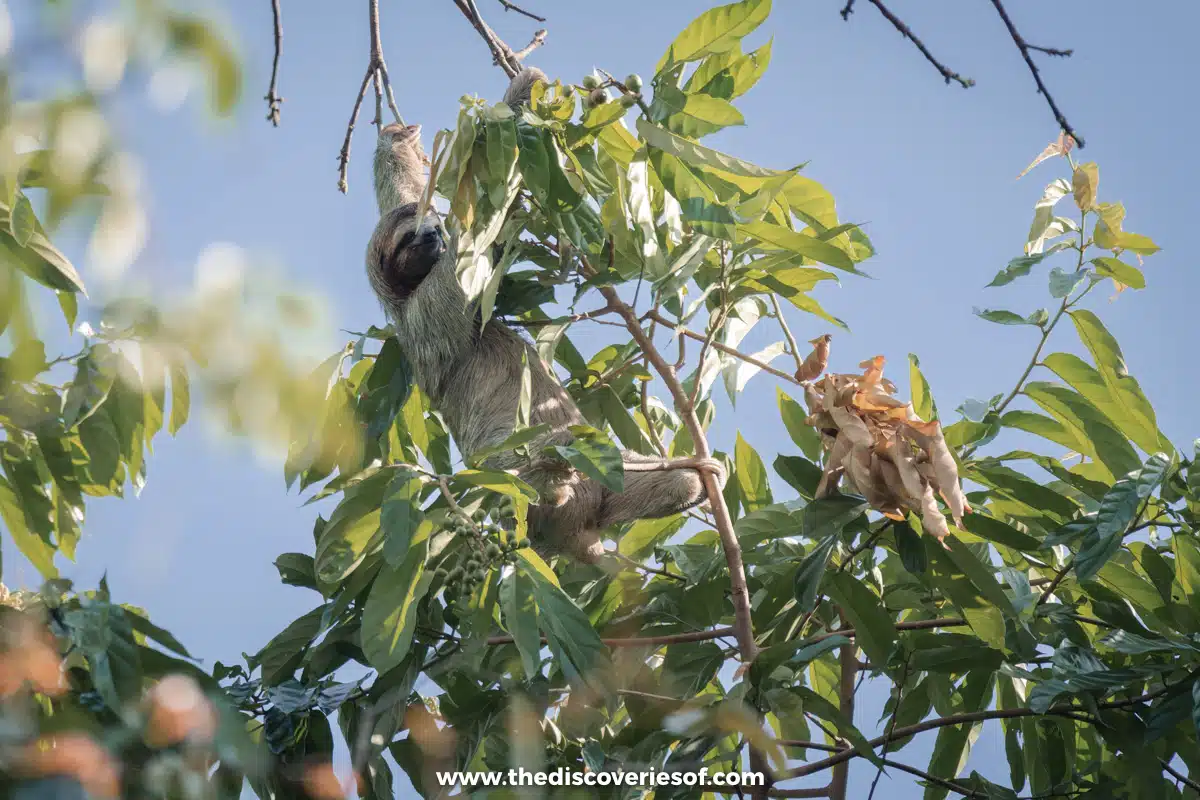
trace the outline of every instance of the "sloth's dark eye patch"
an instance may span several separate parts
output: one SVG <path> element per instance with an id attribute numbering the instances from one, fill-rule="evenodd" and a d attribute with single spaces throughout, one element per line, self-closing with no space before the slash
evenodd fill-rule
<path id="1" fill-rule="evenodd" d="M 407 233 L 402 237 L 398 245 L 400 249 L 406 248 L 412 244 L 415 239 L 416 234 L 415 230 Z"/>

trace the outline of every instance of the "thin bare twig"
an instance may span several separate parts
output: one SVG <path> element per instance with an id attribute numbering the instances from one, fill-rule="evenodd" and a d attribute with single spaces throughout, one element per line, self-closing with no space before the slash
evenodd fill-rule
<path id="1" fill-rule="evenodd" d="M 350 157 L 351 139 L 368 85 L 373 75 L 373 70 L 369 68 L 366 72 L 356 98 L 338 159 L 339 167 L 339 173 L 338 190 L 344 194 L 348 191 L 347 172 Z"/>
<path id="2" fill-rule="evenodd" d="M 453 0 L 456 6 L 472 24 L 488 46 L 493 56 L 493 63 L 499 66 L 506 74 L 510 78 L 516 75 L 520 68 L 520 64 L 510 47 L 501 40 L 496 35 L 483 20 L 474 0 Z"/>
<path id="3" fill-rule="evenodd" d="M 1071 708 L 1052 708 L 1041 714 L 1029 708 L 1011 709 L 995 709 L 951 715 L 898 728 L 889 735 L 880 736 L 868 742 L 867 746 L 873 750 L 888 741 L 895 741 L 920 733 L 952 725 L 973 723 L 996 719 L 1009 719 L 1036 716 L 1055 716 L 1064 717 L 1095 725 L 1094 720 L 1081 709 Z M 858 749 L 847 748 L 827 758 L 806 764 L 786 772 L 786 779 L 793 779 L 817 773 L 859 756 Z M 1094 707 L 1103 710 L 1122 709 L 1149 702 L 1169 692 L 1176 684 L 1171 684 L 1133 698 L 1099 703 Z M 783 739 L 780 744 L 784 746 L 802 746 Z M 1180 684 L 1194 676 L 1194 672 L 1189 674 Z"/>
<path id="4" fill-rule="evenodd" d="M 388 104 L 397 124 L 404 125 L 403 120 L 398 109 L 392 90 L 386 65 L 383 54 L 379 16 L 378 0 L 369 0 L 369 20 L 371 40 L 370 49 L 370 67 L 379 72 L 375 82 L 382 80 L 382 88 L 386 93 Z M 376 90 L 377 97 L 381 88 L 377 84 Z"/>
<path id="5" fill-rule="evenodd" d="M 682 575 L 670 572 L 664 569 L 655 568 L 642 564 L 634 559 L 619 552 L 611 552 L 610 555 L 620 562 L 633 569 L 647 573 L 657 575 L 677 581 L 687 581 L 686 577 Z"/>
<path id="6" fill-rule="evenodd" d="M 513 55 L 518 61 L 523 61 L 532 52 L 545 43 L 548 33 L 547 29 L 538 29 L 534 34 L 529 44 L 520 50 L 515 52 Z"/>
<path id="7" fill-rule="evenodd" d="M 775 316 L 780 326 L 790 351 L 797 366 L 797 372 L 803 370 L 804 364 L 804 357 L 800 352 L 798 348 L 798 344 L 787 323 L 783 313 L 781 305 L 776 294 L 772 292 L 770 296 Z"/>
<path id="8" fill-rule="evenodd" d="M 876 789 L 884 770 L 884 766 L 888 763 L 886 758 L 891 738 L 894 734 L 903 696 L 903 691 L 908 675 L 911 657 L 905 657 L 903 667 L 899 681 L 896 685 L 896 703 L 892 713 L 888 728 L 885 732 L 885 736 L 890 737 L 884 742 L 881 757 L 881 762 L 871 785 L 867 800 L 873 800 Z"/>
<path id="9" fill-rule="evenodd" d="M 848 0 L 840 13 L 843 20 L 848 20 L 849 16 L 853 13 L 854 9 L 855 0 Z"/>
<path id="10" fill-rule="evenodd" d="M 708 641 L 734 635 L 734 628 L 729 626 L 709 630 L 659 636 L 639 637 L 601 638 L 602 643 L 609 647 L 618 648 L 668 645 L 672 644 Z M 502 635 L 488 638 L 487 642 L 488 646 L 495 646 L 514 643 L 514 639 L 510 636 Z M 542 643 L 548 641 L 542 636 Z"/>
<path id="11" fill-rule="evenodd" d="M 1035 81 L 1039 94 L 1044 96 L 1060 129 L 1072 137 L 1081 150 L 1086 143 L 1071 126 L 1059 108 L 1042 80 L 1039 70 L 1032 57 L 1031 50 L 1035 50 L 1055 56 L 1066 57 L 1071 54 L 1071 50 L 1055 50 L 1051 48 L 1036 47 L 1029 45 L 1017 30 L 1001 0 L 990 0 L 1004 23 L 1028 67 Z"/>
<path id="12" fill-rule="evenodd" d="M 947 84 L 955 81 L 964 88 L 969 88 L 976 83 L 972 78 L 966 78 L 951 70 L 939 61 L 905 23 L 886 7 L 881 0 L 869 0 L 892 25 L 899 32 L 913 43 L 922 54 L 935 68 L 942 76 Z M 842 11 L 843 19 L 847 19 L 852 9 L 853 2 L 848 2 L 846 7 Z"/>
<path id="13" fill-rule="evenodd" d="M 282 48 L 282 40 L 283 34 L 282 30 L 280 0 L 272 0 L 272 6 L 274 25 L 274 52 L 271 76 L 268 92 L 264 97 L 268 104 L 268 114 L 266 118 L 277 128 L 279 124 L 281 113 L 281 105 L 284 100 L 277 92 L 277 80 Z"/>
<path id="14" fill-rule="evenodd" d="M 1070 558 L 1061 570 L 1056 573 L 1040 596 L 1035 605 L 1039 606 L 1045 604 L 1058 587 L 1074 565 L 1074 559 Z"/>
<path id="15" fill-rule="evenodd" d="M 350 145 L 353 132 L 369 83 L 374 82 L 376 99 L 376 113 L 373 123 L 377 128 L 382 129 L 382 103 L 385 92 L 389 107 L 397 123 L 402 125 L 403 121 L 395 101 L 383 55 L 380 30 L 378 0 L 368 0 L 368 13 L 370 37 L 370 54 L 365 76 L 356 98 L 341 150 L 338 157 L 339 171 L 338 190 L 344 194 L 348 189 L 347 173 L 350 155 Z"/>
<path id="16" fill-rule="evenodd" d="M 1174 769 L 1165 759 L 1160 759 L 1160 762 L 1165 771 L 1184 784 L 1196 791 L 1200 791 L 1200 784 Z"/>
<path id="17" fill-rule="evenodd" d="M 791 383 L 799 385 L 794 376 L 775 368 L 760 360 L 713 340 L 713 333 L 702 335 L 674 323 L 653 309 L 643 316 L 674 330 L 681 336 L 691 338 L 704 344 L 702 355 L 706 349 L 711 348 L 753 365 L 764 371 Z"/>
<path id="18" fill-rule="evenodd" d="M 511 10 L 530 18 L 540 22 L 545 22 L 546 18 L 530 12 L 522 8 L 507 0 L 497 0 L 505 9 L 506 12 Z"/>

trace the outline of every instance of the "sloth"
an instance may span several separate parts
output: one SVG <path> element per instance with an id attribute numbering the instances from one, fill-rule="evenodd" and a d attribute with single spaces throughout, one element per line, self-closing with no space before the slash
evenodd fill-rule
<path id="1" fill-rule="evenodd" d="M 597 563 L 605 551 L 599 533 L 609 526 L 646 518 L 662 518 L 691 508 L 708 499 L 701 472 L 711 472 L 722 487 L 726 479 L 723 463 L 711 458 L 664 459 L 623 450 L 624 488 L 617 493 L 580 474 L 565 461 L 541 454 L 546 446 L 569 444 L 573 438 L 567 427 L 588 422 L 529 342 L 497 318 L 481 328 L 478 304 L 469 302 L 456 277 L 456 241 L 433 210 L 417 219 L 426 184 L 419 126 L 393 124 L 382 129 L 374 160 L 376 196 L 382 213 L 365 256 L 369 282 L 395 329 L 419 386 L 444 419 L 464 456 L 501 442 L 514 432 L 524 370 L 528 368 L 533 383 L 529 425 L 548 424 L 549 431 L 530 445 L 532 460 L 512 452 L 496 454 L 483 463 L 487 468 L 514 471 L 539 493 L 539 502 L 531 505 L 528 519 L 530 540 L 545 555 L 563 554 L 587 563 Z M 513 107 L 527 101 L 534 82 L 546 79 L 542 71 L 527 67 L 514 78 L 504 98 Z"/>

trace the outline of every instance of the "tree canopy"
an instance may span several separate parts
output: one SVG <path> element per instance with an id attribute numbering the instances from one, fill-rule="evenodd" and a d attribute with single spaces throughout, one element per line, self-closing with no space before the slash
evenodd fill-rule
<path id="1" fill-rule="evenodd" d="M 624 484 L 620 451 L 723 458 L 731 479 L 701 510 L 606 531 L 612 557 L 596 566 L 540 557 L 528 544 L 526 517 L 538 494 L 515 475 L 481 466 L 488 453 L 458 453 L 442 417 L 414 383 L 403 342 L 377 319 L 315 368 L 290 346 L 309 316 L 304 298 L 265 285 L 248 307 L 243 286 L 218 280 L 186 300 L 109 297 L 90 320 L 79 319 L 84 280 L 51 239 L 68 219 L 94 220 L 96 246 L 116 252 L 141 212 L 110 139 L 82 149 L 76 132 L 105 113 L 97 90 L 122 78 L 83 51 L 83 85 L 70 96 L 0 97 L 0 287 L 0 428 L 0 515 L 7 535 L 46 583 L 0 596 L 0 789 L 11 796 L 241 797 L 244 783 L 259 797 L 394 797 L 398 770 L 423 797 L 442 794 L 438 771 L 572 770 L 761 771 L 770 781 L 747 795 L 845 798 L 850 768 L 909 773 L 930 798 L 1197 797 L 1200 762 L 1200 475 L 1195 450 L 1171 443 L 1091 298 L 1146 288 L 1142 264 L 1159 246 L 1125 227 L 1125 207 L 1100 191 L 1098 165 L 1083 161 L 1068 130 L 1028 167 L 1026 180 L 1051 178 L 1011 259 L 989 285 L 1045 279 L 1045 309 L 977 309 L 985 322 L 1037 329 L 1027 369 L 988 400 L 940 410 L 915 354 L 902 366 L 837 347 L 845 323 L 812 297 L 822 281 L 861 281 L 875 247 L 803 168 L 771 169 L 703 144 L 705 137 L 745 120 L 737 104 L 770 67 L 772 44 L 743 46 L 772 10 L 769 0 L 718 5 L 680 28 L 647 78 L 603 72 L 537 84 L 527 109 L 465 96 L 455 125 L 430 137 L 431 197 L 458 238 L 457 276 L 481 315 L 524 330 L 588 419 L 555 454 L 616 491 Z M 280 581 L 311 590 L 313 607 L 240 663 L 205 667 L 146 610 L 118 603 L 106 582 L 79 588 L 58 577 L 56 557 L 74 558 L 89 498 L 119 495 L 146 482 L 152 447 L 188 423 L 194 389 L 232 430 L 287 447 L 283 485 L 333 507 L 315 521 L 312 547 L 278 556 Z M 240 101 L 241 70 L 225 39 L 202 19 L 144 0 L 126 30 L 102 31 L 135 58 L 191 57 L 206 66 L 217 115 Z M 790 442 L 762 453 L 739 435 L 732 453 L 710 451 L 718 392 L 735 402 L 749 381 L 773 381 Z M 963 768 L 981 725 L 1000 725 L 1009 777 L 1002 783 Z M 80 352 L 51 359 L 38 318 L 49 307 L 77 334 Z M 375 83 L 379 124 L 389 97 L 382 51 L 374 42 L 358 103 Z M 508 73 L 521 63 L 468 1 L 461 5 Z M 500 449 L 533 456 L 527 406 Z M 889 694 L 878 724 L 854 709 L 865 684 Z M 572 333 L 604 324 L 614 343 L 584 353 Z M 741 345 L 752 328 L 778 330 L 776 343 L 750 354 Z M 930 759 L 915 764 L 905 750 L 918 736 L 935 738 Z M 830 332 L 802 345 L 792 331 L 798 318 Z M 657 787 L 654 797 L 699 796 L 697 787 Z M 884 375 L 898 366 L 908 374 L 908 399 Z M 333 752 L 344 741 L 351 770 L 334 771 Z M 1023 55 L 1030 49 L 997 3 Z M 266 100 L 280 122 L 274 77 Z M 53 31 L 57 3 L 46 3 L 46 28 Z"/>

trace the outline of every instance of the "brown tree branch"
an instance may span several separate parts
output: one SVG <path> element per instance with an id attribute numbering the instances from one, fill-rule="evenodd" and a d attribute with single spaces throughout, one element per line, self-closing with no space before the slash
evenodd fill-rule
<path id="1" fill-rule="evenodd" d="M 1036 605 L 1040 606 L 1046 603 L 1051 595 L 1053 594 L 1074 565 L 1074 558 L 1070 558 L 1061 570 L 1056 573 L 1037 600 Z"/>
<path id="2" fill-rule="evenodd" d="M 548 32 L 545 28 L 535 31 L 530 43 L 520 50 L 515 52 L 513 55 L 518 61 L 524 61 L 525 58 L 536 49 L 545 43 Z"/>
<path id="3" fill-rule="evenodd" d="M 453 0 L 454 4 L 468 20 L 484 40 L 493 54 L 493 63 L 499 66 L 506 74 L 510 78 L 516 75 L 520 68 L 520 64 L 510 47 L 497 37 L 487 24 L 483 20 L 474 0 Z"/>
<path id="4" fill-rule="evenodd" d="M 706 641 L 730 636 L 734 634 L 734 627 L 727 626 L 710 630 L 658 636 L 640 637 L 601 638 L 602 643 L 609 647 L 617 648 L 655 646 Z M 487 646 L 496 646 L 515 643 L 513 637 L 505 635 L 488 637 Z M 542 643 L 546 643 L 546 638 L 542 636 Z"/>
<path id="5" fill-rule="evenodd" d="M 1085 146 L 1085 142 L 1071 126 L 1059 108 L 1043 82 L 1039 70 L 1032 57 L 1031 50 L 1035 50 L 1055 56 L 1065 57 L 1071 54 L 1072 50 L 1057 50 L 1050 48 L 1036 47 L 1029 45 L 1017 30 L 1001 0 L 990 0 L 1007 28 L 1011 37 L 1018 48 L 1034 79 L 1039 93 L 1044 96 L 1060 129 L 1073 138 L 1080 149 Z"/>
<path id="6" fill-rule="evenodd" d="M 712 340 L 711 336 L 702 335 L 673 323 L 653 309 L 645 314 L 644 318 L 652 320 L 674 330 L 679 334 L 703 343 L 707 349 L 707 346 L 755 366 L 762 370 L 791 383 L 799 385 L 794 376 L 775 368 L 760 360 Z"/>
<path id="7" fill-rule="evenodd" d="M 266 118 L 277 128 L 279 124 L 281 113 L 281 105 L 284 100 L 277 92 L 277 79 L 282 47 L 282 30 L 280 0 L 272 0 L 272 6 L 274 26 L 274 52 L 271 76 L 268 92 L 264 97 L 268 104 L 268 114 Z"/>
<path id="8" fill-rule="evenodd" d="M 887 20 L 892 24 L 894 28 L 913 43 L 922 54 L 935 68 L 949 85 L 953 80 L 964 88 L 969 88 L 975 84 L 974 79 L 966 78 L 951 70 L 939 61 L 905 23 L 886 7 L 881 0 L 867 0 L 872 3 Z M 853 10 L 852 0 L 842 10 L 841 14 L 845 21 Z"/>
<path id="9" fill-rule="evenodd" d="M 539 16 L 524 9 L 507 0 L 497 0 L 505 9 L 505 11 L 515 11 L 520 14 L 540 22 L 545 22 L 547 18 Z"/>
<path id="10" fill-rule="evenodd" d="M 374 73 L 369 67 L 365 74 L 354 104 L 338 159 L 339 167 L 339 173 L 338 190 L 344 194 L 348 191 L 347 172 L 353 131 L 356 125 L 361 106 L 367 90 L 368 85 L 372 78 Z"/>
<path id="11" fill-rule="evenodd" d="M 995 709 L 957 714 L 897 728 L 891 734 L 878 737 L 867 743 L 871 750 L 887 742 L 903 739 L 916 734 L 948 726 L 979 722 L 996 719 L 1008 719 L 1035 716 L 1055 716 L 1064 717 L 1095 725 L 1095 720 L 1078 708 L 1052 708 L 1042 714 L 1028 708 Z M 786 779 L 793 779 L 817 773 L 859 756 L 859 752 L 853 748 L 846 748 L 828 758 L 806 764 L 787 772 Z M 1095 706 L 1101 710 L 1119 710 L 1156 699 L 1170 691 L 1177 684 L 1172 684 L 1133 698 L 1100 703 Z M 810 743 L 791 740 L 779 740 L 779 745 L 802 747 Z"/>
<path id="12" fill-rule="evenodd" d="M 759 651 L 753 633 L 750 603 L 740 545 L 734 532 L 732 519 L 719 486 L 711 473 L 703 472 L 702 477 L 729 569 L 735 620 L 734 625 L 742 658 L 745 663 L 752 662 Z M 712 456 L 707 440 L 690 400 L 684 391 L 672 366 L 666 362 L 646 333 L 633 309 L 623 302 L 611 286 L 600 286 L 599 290 L 608 302 L 622 316 L 630 333 L 668 388 L 694 443 L 697 456 L 703 458 Z M 584 258 L 583 264 L 587 272 L 594 276 L 595 272 Z"/>
<path id="13" fill-rule="evenodd" d="M 370 52 L 365 76 L 356 98 L 341 150 L 338 157 L 339 171 L 338 190 L 345 195 L 348 189 L 347 173 L 350 156 L 351 139 L 369 83 L 374 82 L 376 98 L 376 113 L 373 124 L 382 129 L 382 103 L 384 94 L 397 123 L 402 125 L 403 121 L 395 101 L 383 55 L 379 18 L 379 0 L 368 0 L 368 12 L 370 43 Z"/>
<path id="14" fill-rule="evenodd" d="M 388 104 L 397 124 L 404 125 L 403 120 L 398 109 L 391 86 L 389 76 L 383 54 L 379 16 L 378 0 L 369 0 L 369 21 L 371 40 L 369 69 L 372 68 L 378 72 L 376 91 L 378 96 L 380 89 L 378 82 L 382 79 L 382 88 L 386 93 Z M 379 120 L 377 124 L 381 127 L 383 121 Z"/>
<path id="15" fill-rule="evenodd" d="M 1178 780 L 1194 790 L 1200 791 L 1200 784 L 1174 769 L 1165 759 L 1160 759 L 1160 763 L 1166 772 Z"/>
<path id="16" fill-rule="evenodd" d="M 856 676 L 858 672 L 857 645 L 851 641 L 841 646 L 839 653 L 840 676 L 839 687 L 839 709 L 843 718 L 853 725 Z M 844 762 L 833 767 L 829 789 L 829 797 L 833 800 L 846 800 L 849 774 L 849 762 Z M 846 623 L 845 615 L 839 614 L 843 627 Z"/>

